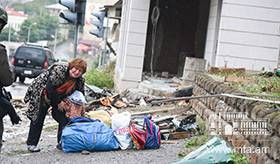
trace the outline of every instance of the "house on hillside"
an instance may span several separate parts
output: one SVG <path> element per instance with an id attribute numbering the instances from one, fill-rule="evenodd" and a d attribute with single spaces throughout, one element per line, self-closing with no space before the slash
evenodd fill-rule
<path id="1" fill-rule="evenodd" d="M 116 89 L 121 90 L 136 87 L 141 80 L 143 72 L 166 72 L 180 76 L 182 76 L 184 69 L 194 69 L 192 68 L 183 68 L 187 59 L 191 58 L 205 65 L 201 68 L 218 67 L 246 68 L 248 70 L 272 70 L 278 66 L 280 39 L 279 33 L 280 19 L 280 0 L 175 0 L 126 0 L 122 2 L 122 9 L 120 33 L 118 53 L 116 65 Z"/>
<path id="2" fill-rule="evenodd" d="M 12 8 L 8 7 L 6 7 L 5 10 L 7 12 L 8 16 L 8 24 L 5 26 L 8 28 L 12 28 L 16 31 L 19 31 L 20 29 L 21 24 L 28 18 L 28 14 L 27 16 L 23 11 L 17 11 Z"/>

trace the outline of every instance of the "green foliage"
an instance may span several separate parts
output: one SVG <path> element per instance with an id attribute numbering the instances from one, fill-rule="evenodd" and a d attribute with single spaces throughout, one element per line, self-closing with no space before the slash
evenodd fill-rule
<path id="1" fill-rule="evenodd" d="M 242 91 L 249 93 L 264 93 L 273 95 L 278 96 L 276 95 L 280 96 L 279 91 L 280 93 L 280 78 L 276 76 L 268 77 L 254 75 L 250 77 L 252 77 L 252 81 L 249 85 L 245 83 L 236 83 L 230 84 L 234 87 L 237 88 Z"/>
<path id="2" fill-rule="evenodd" d="M 58 18 L 50 15 L 46 13 L 45 14 L 39 15 L 26 19 L 21 26 L 21 28 L 18 34 L 19 34 L 19 37 L 20 41 L 27 41 L 28 30 L 31 25 L 32 24 L 33 24 L 30 31 L 30 42 L 35 42 L 39 40 L 53 40 L 53 36 L 55 35 L 55 31 L 58 26 Z"/>
<path id="3" fill-rule="evenodd" d="M 0 35 L 0 41 L 8 41 L 9 33 L 9 27 L 7 27 L 3 29 Z M 18 39 L 18 37 L 16 32 L 12 27 L 10 30 L 10 41 L 17 41 Z"/>
<path id="4" fill-rule="evenodd" d="M 94 68 L 88 71 L 87 72 L 85 76 L 86 82 L 86 83 L 90 85 L 94 85 L 101 88 L 106 87 L 106 88 L 110 88 L 110 89 L 114 87 L 113 76 L 111 74 L 104 72 L 106 71 L 100 70 Z"/>
<path id="5" fill-rule="evenodd" d="M 201 135 L 205 134 L 206 128 L 206 124 L 204 120 L 199 116 L 197 114 L 196 119 L 196 121 L 199 128 L 198 134 L 199 133 Z"/>
<path id="6" fill-rule="evenodd" d="M 15 3 L 11 6 L 14 8 L 19 11 L 24 11 L 26 14 L 31 15 L 41 15 L 44 11 L 45 13 L 45 6 L 47 5 L 56 3 L 56 0 L 33 0 L 33 1 L 22 4 L 23 3 Z"/>
<path id="7" fill-rule="evenodd" d="M 115 66 L 116 62 L 114 61 L 111 62 L 105 66 L 104 71 L 106 73 L 110 74 L 112 77 L 114 74 Z"/>
<path id="8" fill-rule="evenodd" d="M 246 156 L 242 155 L 244 154 L 234 152 L 229 154 L 231 159 L 233 160 L 234 164 L 248 164 L 248 160 L 247 160 Z"/>
<path id="9" fill-rule="evenodd" d="M 198 135 L 200 136 L 195 136 L 188 140 L 187 141 L 185 145 L 186 149 L 187 148 L 197 147 L 202 145 L 206 143 L 210 138 L 208 135 Z"/>
<path id="10" fill-rule="evenodd" d="M 233 87 L 239 89 L 239 90 L 247 93 L 258 94 L 263 93 L 276 96 L 280 96 L 280 77 L 273 75 L 270 77 L 264 74 L 265 75 L 252 74 L 244 72 L 236 72 L 232 73 L 228 72 L 219 72 L 214 74 L 223 77 L 239 79 L 241 81 L 237 82 L 231 81 L 227 81 L 228 84 Z"/>

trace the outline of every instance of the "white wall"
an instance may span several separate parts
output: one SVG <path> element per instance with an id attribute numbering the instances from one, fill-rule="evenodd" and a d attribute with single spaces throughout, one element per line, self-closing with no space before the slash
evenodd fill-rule
<path id="1" fill-rule="evenodd" d="M 7 28 L 11 27 L 12 28 L 16 31 L 19 31 L 22 23 L 27 19 L 27 16 L 20 16 L 8 15 L 9 19 L 8 20 L 8 24 L 6 26 Z"/>
<path id="2" fill-rule="evenodd" d="M 117 58 L 115 75 L 116 89 L 119 90 L 123 90 L 129 88 L 136 87 L 142 79 L 142 74 L 144 58 L 144 53 L 146 41 L 146 35 L 147 29 L 150 0 L 124 0 L 122 6 L 122 16 L 121 21 L 120 36 L 118 53 Z"/>
<path id="3" fill-rule="evenodd" d="M 273 70 L 277 66 L 279 53 L 280 39 L 279 35 L 280 33 L 280 1 L 278 0 L 223 0 L 219 32 L 219 38 L 215 65 L 221 67 L 226 65 L 229 67 L 244 67 L 250 70 L 261 70 L 263 67 L 266 70 Z"/>
<path id="4" fill-rule="evenodd" d="M 216 45 L 217 47 L 216 43 L 218 38 L 219 24 L 220 10 L 219 3 L 221 3 L 221 0 L 211 0 L 209 16 L 207 31 L 206 45 L 205 49 L 205 53 L 206 65 L 207 67 L 216 65 L 215 64 L 215 61 Z"/>

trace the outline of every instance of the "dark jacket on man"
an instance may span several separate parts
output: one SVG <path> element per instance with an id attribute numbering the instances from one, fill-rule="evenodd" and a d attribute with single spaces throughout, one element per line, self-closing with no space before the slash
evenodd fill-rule
<path id="1" fill-rule="evenodd" d="M 5 87 L 3 86 L 8 86 L 12 84 L 14 80 L 14 76 L 12 71 L 11 71 L 9 66 L 8 59 L 5 47 L 4 45 L 0 44 L 0 69 L 1 67 L 0 72 L 0 88 Z"/>
<path id="2" fill-rule="evenodd" d="M 10 98 L 4 90 L 4 88 L 2 87 L 8 86 L 12 84 L 14 80 L 14 76 L 12 71 L 11 71 L 9 66 L 8 59 L 5 47 L 4 45 L 0 44 L 0 150 L 1 152 L 2 142 L 2 137 L 4 129 L 3 121 L 3 117 L 8 114 L 10 116 L 12 124 L 18 124 L 20 120 L 19 116 L 16 113 L 14 108 L 10 102 Z"/>

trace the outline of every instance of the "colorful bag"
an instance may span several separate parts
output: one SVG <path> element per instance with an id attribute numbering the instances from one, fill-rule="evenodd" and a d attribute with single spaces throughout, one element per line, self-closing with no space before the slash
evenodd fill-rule
<path id="1" fill-rule="evenodd" d="M 160 134 L 160 130 L 158 126 L 149 119 L 146 117 L 145 116 L 144 121 L 143 130 L 142 128 L 138 128 L 136 124 L 134 123 L 133 122 L 130 126 L 130 134 L 134 144 L 138 150 L 141 149 L 158 149 L 160 146 L 161 141 Z"/>
<path id="2" fill-rule="evenodd" d="M 160 134 L 160 130 L 158 126 L 149 119 L 146 116 L 144 119 L 144 123 L 146 126 L 146 131 L 147 135 L 146 138 L 146 142 L 144 146 L 147 149 L 158 149 L 160 146 L 161 141 Z"/>
<path id="3" fill-rule="evenodd" d="M 113 130 L 98 120 L 94 120 L 87 118 L 80 117 L 76 117 L 70 120 L 71 125 L 66 126 L 63 130 L 61 139 L 62 145 L 62 150 L 65 152 L 80 152 L 84 150 L 93 151 L 99 151 L 114 150 L 119 148 L 119 144 L 114 135 Z"/>

